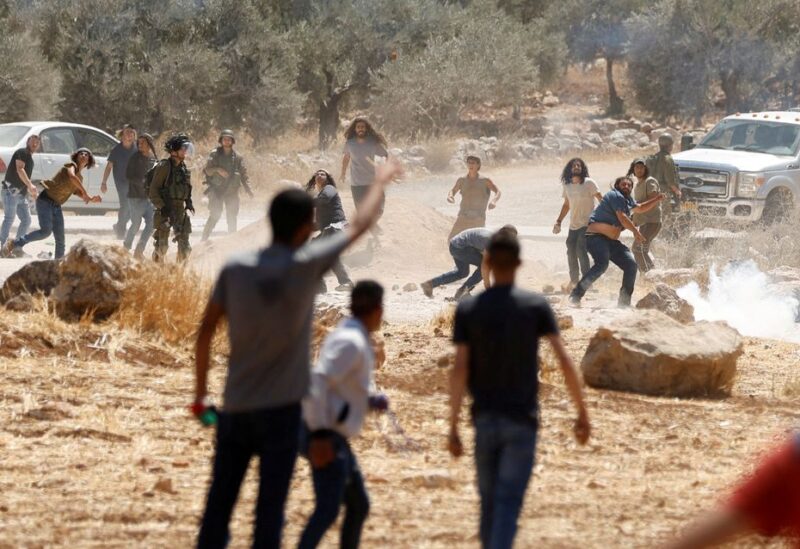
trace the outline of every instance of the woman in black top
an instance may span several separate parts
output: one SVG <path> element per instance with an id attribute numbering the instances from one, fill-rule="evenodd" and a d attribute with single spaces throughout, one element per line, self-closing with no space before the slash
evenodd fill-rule
<path id="1" fill-rule="evenodd" d="M 326 170 L 318 170 L 310 179 L 306 186 L 306 191 L 314 197 L 315 211 L 315 221 L 316 227 L 320 232 L 316 239 L 332 235 L 343 230 L 346 226 L 347 222 L 340 197 L 333 178 Z M 353 288 L 353 284 L 341 261 L 338 258 L 332 269 L 340 285 L 335 289 L 339 291 L 347 291 Z M 323 281 L 319 293 L 325 292 L 326 288 Z"/>
<path id="2" fill-rule="evenodd" d="M 128 195 L 130 207 L 131 225 L 126 234 L 124 241 L 125 248 L 130 250 L 142 220 L 144 219 L 145 224 L 134 253 L 134 258 L 143 258 L 148 239 L 152 236 L 154 229 L 153 221 L 154 215 L 154 210 L 145 188 L 145 175 L 157 162 L 154 141 L 151 135 L 144 133 L 139 136 L 137 143 L 138 152 L 134 153 L 127 164 L 126 177 L 128 184 Z"/>

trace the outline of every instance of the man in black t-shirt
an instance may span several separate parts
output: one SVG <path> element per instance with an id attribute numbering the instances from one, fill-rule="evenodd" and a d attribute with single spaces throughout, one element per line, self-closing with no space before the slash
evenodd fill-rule
<path id="1" fill-rule="evenodd" d="M 463 449 L 459 433 L 459 417 L 466 388 L 472 396 L 472 418 L 475 429 L 475 456 L 480 500 L 480 538 L 483 548 L 511 548 L 516 533 L 517 521 L 533 466 L 538 426 L 538 393 L 537 360 L 539 337 L 547 337 L 557 356 L 568 391 L 579 412 L 574 428 L 576 438 L 581 445 L 589 439 L 590 426 L 583 399 L 581 379 L 564 347 L 552 309 L 542 296 L 516 288 L 514 283 L 520 252 L 519 242 L 513 233 L 502 230 L 492 236 L 487 248 L 487 266 L 495 283 L 481 294 L 467 298 L 460 303 L 456 312 L 453 340 L 456 345 L 456 360 L 451 376 L 451 418 L 448 448 L 453 457 L 462 456 Z"/>
<path id="2" fill-rule="evenodd" d="M 17 238 L 27 234 L 31 223 L 29 196 L 36 199 L 37 191 L 30 178 L 34 167 L 33 155 L 38 149 L 40 145 L 40 139 L 38 135 L 32 135 L 27 138 L 26 146 L 15 151 L 8 164 L 4 180 L 2 184 L 2 197 L 4 212 L 4 217 L 0 231 L 0 246 L 4 245 L 9 236 L 15 217 L 19 217 L 20 223 L 17 232 Z"/>

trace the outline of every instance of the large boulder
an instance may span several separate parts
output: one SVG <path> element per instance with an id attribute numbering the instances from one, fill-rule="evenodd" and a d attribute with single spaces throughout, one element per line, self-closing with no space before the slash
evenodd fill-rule
<path id="1" fill-rule="evenodd" d="M 132 258 L 123 248 L 101 244 L 87 240 L 80 240 L 71 249 L 59 266 L 59 282 L 51 296 L 56 306 L 57 315 L 66 320 L 77 320 L 88 314 L 96 320 L 101 320 L 109 317 L 120 307 L 126 280 L 135 267 Z"/>
<path id="2" fill-rule="evenodd" d="M 7 278 L 0 291 L 0 302 L 5 303 L 17 296 L 24 294 L 34 294 L 41 293 L 48 296 L 57 285 L 59 280 L 58 269 L 58 263 L 54 260 L 46 260 L 44 261 L 35 261 L 27 264 Z"/>
<path id="3" fill-rule="evenodd" d="M 737 358 L 743 353 L 743 342 L 738 332 L 723 322 L 701 322 L 690 325 L 684 325 L 658 311 L 642 310 L 636 314 L 621 318 L 609 325 L 599 328 L 591 340 L 582 361 L 581 366 L 586 383 L 594 387 L 654 395 L 684 397 L 729 395 L 735 379 Z"/>
<path id="4" fill-rule="evenodd" d="M 694 307 L 684 299 L 679 296 L 674 289 L 664 283 L 658 283 L 654 290 L 637 302 L 636 308 L 641 309 L 652 309 L 660 311 L 680 322 L 684 324 L 694 322 Z"/>

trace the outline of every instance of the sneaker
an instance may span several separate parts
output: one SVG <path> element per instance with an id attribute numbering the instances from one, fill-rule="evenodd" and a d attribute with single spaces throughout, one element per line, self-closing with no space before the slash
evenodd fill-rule
<path id="1" fill-rule="evenodd" d="M 569 299 L 569 303 L 573 306 L 579 308 L 581 307 L 581 299 L 575 296 L 570 296 Z"/>
<path id="2" fill-rule="evenodd" d="M 458 301 L 463 297 L 469 295 L 470 288 L 469 290 L 469 288 L 465 286 L 461 286 L 456 292 L 453 297 L 454 297 L 454 300 Z"/>
<path id="3" fill-rule="evenodd" d="M 420 284 L 420 287 L 426 297 L 431 298 L 433 298 L 433 286 L 431 282 L 432 281 L 425 281 Z"/>
<path id="4" fill-rule="evenodd" d="M 347 282 L 342 284 L 341 284 L 335 288 L 336 291 L 343 292 L 351 291 L 352 290 L 354 286 L 352 282 Z"/>

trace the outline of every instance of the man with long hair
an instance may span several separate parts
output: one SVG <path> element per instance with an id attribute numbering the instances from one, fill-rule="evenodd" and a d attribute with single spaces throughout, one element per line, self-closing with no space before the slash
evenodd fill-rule
<path id="1" fill-rule="evenodd" d="M 350 167 L 351 185 L 351 191 L 356 209 L 360 209 L 361 204 L 371 184 L 375 178 L 375 157 L 388 158 L 387 143 L 384 137 L 374 129 L 370 123 L 364 117 L 355 117 L 344 134 L 345 142 L 340 179 L 341 183 L 345 181 L 348 166 Z M 381 197 L 380 213 L 383 214 L 385 195 Z"/>
<path id="2" fill-rule="evenodd" d="M 616 179 L 612 190 L 605 194 L 600 203 L 591 214 L 586 233 L 587 248 L 594 261 L 594 265 L 581 279 L 570 294 L 570 302 L 578 307 L 581 300 L 592 284 L 606 272 L 611 261 L 623 271 L 623 279 L 618 300 L 619 307 L 630 306 L 638 268 L 630 249 L 620 241 L 621 232 L 626 228 L 632 232 L 636 242 L 644 242 L 644 237 L 630 219 L 632 214 L 646 213 L 656 207 L 665 197 L 662 192 L 638 205 L 632 197 L 633 182 L 627 175 Z"/>
<path id="3" fill-rule="evenodd" d="M 589 218 L 595 206 L 595 199 L 599 202 L 602 197 L 595 182 L 591 179 L 585 162 L 580 158 L 573 158 L 566 164 L 561 176 L 563 204 L 553 229 L 553 234 L 559 234 L 561 230 L 561 224 L 567 213 L 571 212 L 569 231 L 566 242 L 569 272 L 570 276 L 570 290 L 578 283 L 581 277 L 586 275 L 590 267 L 589 256 L 587 251 L 585 234 L 589 222 Z"/>

